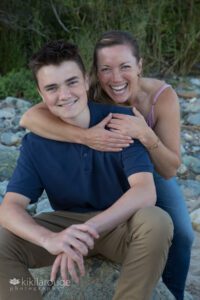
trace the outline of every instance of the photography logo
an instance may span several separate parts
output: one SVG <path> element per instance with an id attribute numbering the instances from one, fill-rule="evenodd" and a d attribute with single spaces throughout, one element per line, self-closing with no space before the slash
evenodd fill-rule
<path id="1" fill-rule="evenodd" d="M 61 280 L 54 282 L 52 282 L 48 280 L 36 278 L 35 279 L 27 278 L 14 278 L 16 277 L 9 279 L 10 287 L 10 292 L 27 291 L 36 291 L 41 290 L 42 294 L 44 294 L 48 292 L 53 286 L 56 286 L 60 288 L 67 287 L 71 286 L 70 285 L 70 281 L 69 280 L 63 281 L 65 280 Z"/>
<path id="2" fill-rule="evenodd" d="M 20 284 L 20 280 L 16 278 L 12 278 L 14 279 L 10 279 L 9 282 L 9 283 L 15 286 L 16 285 Z"/>

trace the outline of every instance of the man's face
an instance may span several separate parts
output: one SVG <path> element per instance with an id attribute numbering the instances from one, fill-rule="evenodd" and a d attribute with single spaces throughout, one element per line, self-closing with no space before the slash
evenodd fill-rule
<path id="1" fill-rule="evenodd" d="M 72 61 L 65 61 L 59 65 L 52 65 L 42 66 L 37 73 L 37 78 L 38 82 L 39 92 L 43 100 L 51 112 L 63 120 L 70 123 L 70 120 L 76 120 L 80 115 L 87 107 L 87 98 L 88 82 L 87 78 L 85 78 L 76 62 Z"/>

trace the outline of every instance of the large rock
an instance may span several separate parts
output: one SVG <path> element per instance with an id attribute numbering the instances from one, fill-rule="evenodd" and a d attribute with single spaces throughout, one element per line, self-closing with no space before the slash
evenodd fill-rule
<path id="1" fill-rule="evenodd" d="M 195 210 L 194 210 L 190 215 L 192 223 L 194 229 L 200 232 L 200 208 Z"/>
<path id="2" fill-rule="evenodd" d="M 19 151 L 16 151 L 16 149 L 11 147 L 0 145 L 0 181 L 6 180 L 10 178 L 13 172 L 17 159 L 19 155 Z"/>
<path id="3" fill-rule="evenodd" d="M 200 173 L 200 159 L 192 156 L 190 155 L 184 155 L 183 158 L 183 162 L 185 166 L 195 173 L 198 174 Z"/>
<path id="4" fill-rule="evenodd" d="M 109 261 L 104 260 L 100 257 L 94 257 L 86 260 L 85 263 L 86 271 L 86 275 L 82 277 L 79 285 L 70 282 L 69 286 L 64 287 L 62 280 L 59 278 L 51 289 L 45 288 L 45 285 L 48 285 L 49 276 L 50 272 L 50 267 L 32 270 L 30 270 L 38 284 L 41 292 L 45 300 L 110 300 L 112 299 L 116 285 L 120 272 L 120 266 Z M 152 295 L 152 300 L 175 300 L 173 296 L 161 281 L 157 286 Z M 193 299 L 188 293 L 185 297 L 185 300 L 191 300 Z"/>

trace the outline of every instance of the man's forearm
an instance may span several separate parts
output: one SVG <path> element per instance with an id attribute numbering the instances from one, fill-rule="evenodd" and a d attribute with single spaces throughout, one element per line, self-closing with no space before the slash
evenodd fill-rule
<path id="1" fill-rule="evenodd" d="M 3 227 L 7 229 L 16 235 L 45 249 L 52 254 L 56 255 L 63 252 L 65 253 L 78 263 L 80 262 L 82 256 L 87 255 L 88 249 L 93 247 L 94 243 L 94 239 L 98 238 L 98 234 L 95 229 L 88 225 L 84 224 L 74 224 L 58 232 L 54 232 L 45 227 L 41 226 L 27 213 L 25 209 L 28 203 L 29 203 L 28 199 L 21 195 L 14 193 L 9 193 L 5 197 L 3 203 L 0 207 L 0 223 Z M 79 256 L 77 252 L 80 254 Z"/>
<path id="2" fill-rule="evenodd" d="M 44 245 L 45 239 L 51 235 L 52 233 L 51 231 L 37 224 L 31 216 L 27 213 L 25 209 L 17 204 L 13 203 L 15 204 L 2 204 L 0 210 L 0 222 L 2 226 L 10 231 L 16 235 L 26 240 L 35 244 L 43 247 Z"/>
<path id="3" fill-rule="evenodd" d="M 152 184 L 139 184 L 131 188 L 110 207 L 101 213 L 90 219 L 85 224 L 91 224 L 97 231 L 100 234 L 105 231 L 109 231 L 127 220 L 139 209 L 144 207 L 151 206 L 155 205 L 156 198 L 155 189 Z"/>

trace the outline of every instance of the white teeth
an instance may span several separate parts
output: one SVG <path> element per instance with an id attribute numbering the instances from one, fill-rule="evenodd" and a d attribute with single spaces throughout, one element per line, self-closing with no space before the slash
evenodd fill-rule
<path id="1" fill-rule="evenodd" d="M 124 90 L 126 88 L 127 84 L 122 84 L 124 85 L 112 86 L 111 85 L 112 90 L 118 92 Z"/>
<path id="2" fill-rule="evenodd" d="M 77 99 L 73 100 L 72 100 L 64 102 L 60 104 L 57 105 L 61 107 L 64 106 L 70 106 L 77 102 Z"/>

